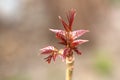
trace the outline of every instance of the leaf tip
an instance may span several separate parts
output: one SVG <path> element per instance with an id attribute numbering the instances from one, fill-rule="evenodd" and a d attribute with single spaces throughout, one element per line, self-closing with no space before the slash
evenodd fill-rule
<path id="1" fill-rule="evenodd" d="M 61 16 L 58 16 L 59 19 L 62 20 Z"/>

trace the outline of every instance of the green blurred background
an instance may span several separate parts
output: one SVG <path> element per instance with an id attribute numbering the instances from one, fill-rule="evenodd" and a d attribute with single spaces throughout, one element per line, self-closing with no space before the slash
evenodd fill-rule
<path id="1" fill-rule="evenodd" d="M 55 45 L 61 48 L 62 47 L 57 44 L 56 45 L 57 41 L 53 33 L 48 30 L 50 28 L 57 28 L 59 29 L 63 27 L 58 19 L 58 16 L 62 16 L 65 20 L 65 14 L 69 9 L 74 8 L 77 10 L 77 14 L 75 18 L 74 26 L 74 30 L 77 29 L 87 29 L 91 31 L 80 38 L 85 39 L 91 40 L 89 42 L 84 44 L 79 47 L 83 54 L 80 56 L 75 55 L 76 59 L 75 63 L 75 67 L 73 76 L 73 80 L 120 80 L 120 62 L 119 64 L 120 58 L 120 42 L 119 44 L 120 38 L 120 0 L 0 0 L 0 80 L 65 80 L 65 70 L 66 66 L 64 61 L 63 63 L 60 58 L 57 59 L 55 63 L 48 64 L 42 59 L 46 56 L 40 55 L 38 57 L 39 49 L 49 45 Z"/>

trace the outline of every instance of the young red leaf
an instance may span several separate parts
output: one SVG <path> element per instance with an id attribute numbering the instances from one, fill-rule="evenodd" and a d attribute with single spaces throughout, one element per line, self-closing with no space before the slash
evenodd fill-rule
<path id="1" fill-rule="evenodd" d="M 56 38 L 60 39 L 62 42 L 66 42 L 65 36 L 62 34 L 58 34 L 60 33 L 56 34 Z"/>
<path id="2" fill-rule="evenodd" d="M 61 21 L 64 27 L 67 32 L 70 31 L 69 26 L 59 15 L 59 18 Z"/>
<path id="3" fill-rule="evenodd" d="M 53 47 L 55 46 L 49 46 L 41 49 L 39 50 L 43 53 L 40 54 L 49 54 L 58 50 L 55 48 Z"/>
<path id="4" fill-rule="evenodd" d="M 81 55 L 82 54 L 81 51 L 76 48 L 72 49 L 78 54 Z"/>
<path id="5" fill-rule="evenodd" d="M 41 50 L 42 54 L 51 54 L 47 57 L 43 59 L 47 59 L 46 60 L 49 64 L 53 58 L 54 62 L 56 58 L 58 54 L 57 55 L 58 51 L 58 50 L 52 46 L 47 46 L 49 47 L 46 47 L 42 49 Z"/>
<path id="6" fill-rule="evenodd" d="M 56 53 L 52 55 L 54 62 L 56 60 L 57 54 Z"/>
<path id="7" fill-rule="evenodd" d="M 71 43 L 71 46 L 74 47 L 80 44 L 87 42 L 89 40 L 85 40 L 79 39 L 80 40 L 76 40 Z"/>
<path id="8" fill-rule="evenodd" d="M 71 30 L 72 29 L 72 25 L 74 20 L 74 18 L 76 14 L 76 10 L 74 9 L 72 9 L 68 12 L 67 17 L 69 24 L 69 29 Z"/>
<path id="9" fill-rule="evenodd" d="M 68 55 L 70 54 L 72 50 L 69 48 L 65 48 L 63 52 L 63 58 L 65 59 L 67 56 Z"/>
<path id="10" fill-rule="evenodd" d="M 56 37 L 61 40 L 62 40 L 63 43 L 65 40 L 65 31 L 61 30 L 49 29 L 51 31 L 55 33 L 56 33 Z"/>
<path id="11" fill-rule="evenodd" d="M 60 34 L 65 36 L 65 31 L 61 30 L 53 29 L 48 29 L 51 31 L 57 34 Z"/>
<path id="12" fill-rule="evenodd" d="M 65 42 L 65 31 L 61 30 L 49 29 L 51 31 L 55 33 L 57 38 L 61 40 L 63 42 Z"/>
<path id="13" fill-rule="evenodd" d="M 49 57 L 43 58 L 47 61 L 46 62 L 50 63 L 52 58 L 52 55 L 47 56 Z"/>
<path id="14" fill-rule="evenodd" d="M 81 36 L 87 32 L 90 32 L 87 30 L 75 30 L 77 31 L 73 31 L 72 34 L 73 39 L 75 39 Z"/>

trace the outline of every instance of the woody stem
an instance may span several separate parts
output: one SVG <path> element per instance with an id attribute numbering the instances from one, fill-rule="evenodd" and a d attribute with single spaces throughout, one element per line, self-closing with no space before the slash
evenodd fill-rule
<path id="1" fill-rule="evenodd" d="M 66 70 L 66 80 L 72 80 L 72 77 L 74 65 L 74 57 L 72 56 L 68 57 L 66 57 L 66 67 L 67 65 Z"/>

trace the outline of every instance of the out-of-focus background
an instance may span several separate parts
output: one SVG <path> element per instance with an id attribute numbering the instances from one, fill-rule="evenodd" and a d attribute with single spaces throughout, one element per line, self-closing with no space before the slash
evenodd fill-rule
<path id="1" fill-rule="evenodd" d="M 60 29 L 63 27 L 58 19 L 59 14 L 61 16 L 66 20 L 65 14 L 69 9 L 74 8 L 77 10 L 77 14 L 75 18 L 74 25 L 74 30 L 77 29 L 87 29 L 91 31 L 80 38 L 85 39 L 91 40 L 89 42 L 84 44 L 79 47 L 83 54 L 80 56 L 75 55 L 76 58 L 73 77 L 73 80 L 120 80 L 120 62 L 119 64 L 120 58 L 120 15 L 120 0 L 0 0 L 0 80 L 65 80 L 65 62 L 62 62 L 60 58 L 57 59 L 55 63 L 48 64 L 42 59 L 46 56 L 40 55 L 38 57 L 39 49 L 45 47 L 49 45 L 55 45 L 59 47 L 62 47 L 55 43 L 57 43 L 57 41 L 53 33 L 48 30 L 50 28 L 56 28 Z"/>

